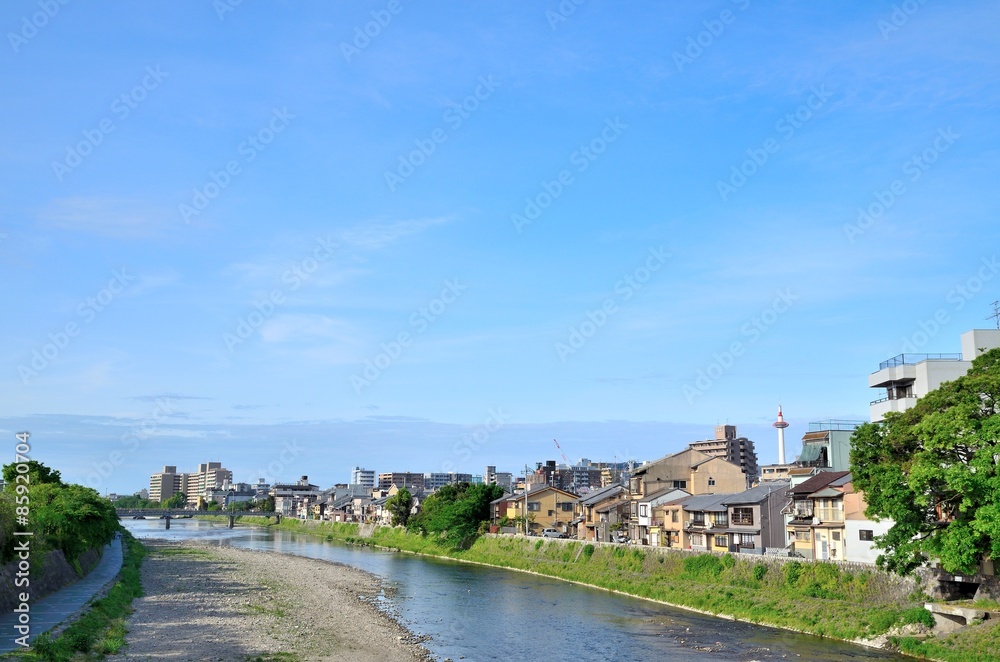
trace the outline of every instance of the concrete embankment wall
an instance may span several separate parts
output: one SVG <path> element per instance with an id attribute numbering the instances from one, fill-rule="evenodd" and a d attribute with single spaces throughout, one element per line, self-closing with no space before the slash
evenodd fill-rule
<path id="1" fill-rule="evenodd" d="M 19 597 L 20 592 L 28 592 L 33 602 L 81 578 L 68 561 L 61 550 L 45 552 L 31 551 L 31 567 L 28 578 L 30 584 L 26 587 L 17 586 L 20 560 L 14 560 L 0 567 L 0 613 L 12 612 L 20 602 Z M 81 554 L 78 560 L 84 575 L 90 572 L 101 560 L 101 550 L 93 549 Z"/>

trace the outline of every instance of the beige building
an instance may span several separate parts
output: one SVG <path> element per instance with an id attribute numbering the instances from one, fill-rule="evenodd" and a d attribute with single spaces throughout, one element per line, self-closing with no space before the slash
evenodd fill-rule
<path id="1" fill-rule="evenodd" d="M 183 474 L 178 474 L 175 465 L 173 466 L 164 466 L 162 471 L 151 475 L 149 483 L 149 499 L 152 501 L 161 502 L 168 499 L 178 492 L 183 491 L 182 486 Z"/>
<path id="2" fill-rule="evenodd" d="M 569 535 L 569 527 L 574 517 L 575 507 L 579 497 L 575 494 L 554 487 L 542 485 L 543 486 L 532 486 L 526 497 L 523 493 L 509 498 L 507 502 L 507 518 L 522 518 L 525 514 L 525 505 L 527 505 L 527 520 L 529 524 L 529 531 L 536 534 L 547 528 L 554 528 Z"/>
<path id="3" fill-rule="evenodd" d="M 630 498 L 637 505 L 629 524 L 629 536 L 634 540 L 639 539 L 638 503 L 648 495 L 670 489 L 681 489 L 693 495 L 736 493 L 744 491 L 748 486 L 747 477 L 740 466 L 720 457 L 713 457 L 691 448 L 640 466 L 632 472 L 629 488 Z"/>
<path id="4" fill-rule="evenodd" d="M 737 426 L 727 425 L 717 425 L 715 429 L 714 439 L 690 443 L 689 448 L 702 452 L 713 457 L 720 457 L 740 466 L 751 484 L 758 479 L 758 470 L 757 457 L 754 446 L 754 442 L 745 437 L 737 437 Z"/>

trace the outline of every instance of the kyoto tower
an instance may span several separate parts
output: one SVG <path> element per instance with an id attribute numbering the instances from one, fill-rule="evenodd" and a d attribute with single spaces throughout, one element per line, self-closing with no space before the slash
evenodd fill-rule
<path id="1" fill-rule="evenodd" d="M 785 465 L 784 429 L 790 426 L 788 422 L 784 421 L 780 404 L 779 403 L 777 420 L 773 423 L 773 427 L 777 428 L 778 432 L 778 464 Z"/>

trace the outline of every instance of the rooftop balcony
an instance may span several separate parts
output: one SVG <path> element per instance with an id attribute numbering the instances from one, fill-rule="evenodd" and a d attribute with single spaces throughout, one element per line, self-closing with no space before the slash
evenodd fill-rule
<path id="1" fill-rule="evenodd" d="M 909 354 L 900 354 L 880 363 L 879 370 L 909 364 L 915 364 L 930 360 L 955 361 L 961 361 L 963 358 L 961 353 L 947 353 L 927 354 L 911 353 Z"/>

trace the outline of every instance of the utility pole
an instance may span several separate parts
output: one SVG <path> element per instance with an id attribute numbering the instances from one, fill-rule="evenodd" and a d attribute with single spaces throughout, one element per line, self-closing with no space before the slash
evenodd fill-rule
<path id="1" fill-rule="evenodd" d="M 997 329 L 1000 330 L 1000 300 L 995 301 L 991 304 L 994 310 L 993 314 L 984 319 L 988 320 L 994 318 L 996 325 Z"/>

